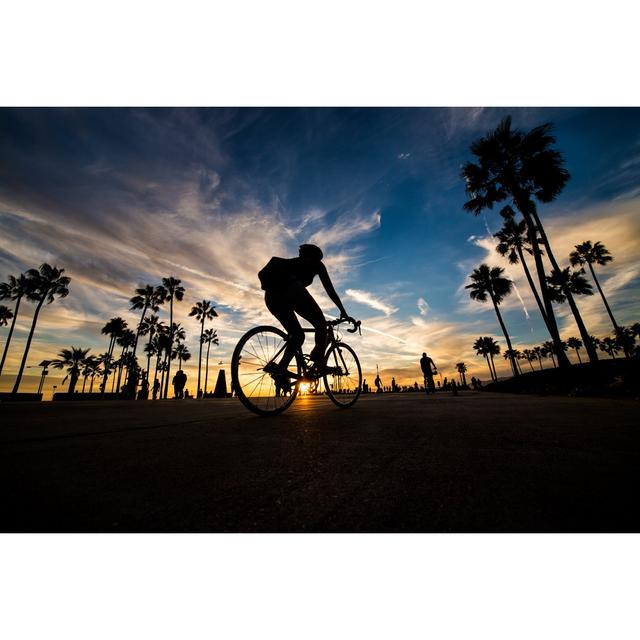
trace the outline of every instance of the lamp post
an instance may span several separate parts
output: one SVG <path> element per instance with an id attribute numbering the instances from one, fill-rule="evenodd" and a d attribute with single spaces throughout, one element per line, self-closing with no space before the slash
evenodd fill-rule
<path id="1" fill-rule="evenodd" d="M 42 367 L 42 371 L 39 383 L 38 391 L 36 392 L 40 395 L 42 392 L 45 378 L 48 374 L 48 366 L 52 361 L 45 360 L 39 363 L 38 367 Z M 28 366 L 26 368 L 32 368 L 36 365 Z"/>

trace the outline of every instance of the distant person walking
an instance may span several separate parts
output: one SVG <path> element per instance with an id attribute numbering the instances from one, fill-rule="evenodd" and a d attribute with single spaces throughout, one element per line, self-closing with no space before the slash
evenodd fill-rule
<path id="1" fill-rule="evenodd" d="M 382 393 L 382 382 L 380 377 L 379 374 L 375 377 L 374 383 L 376 387 L 376 393 Z"/>
<path id="2" fill-rule="evenodd" d="M 431 392 L 435 393 L 434 375 L 437 374 L 437 369 L 435 364 L 425 351 L 420 360 L 421 369 L 424 377 L 425 387 L 425 391 L 427 394 Z"/>
<path id="3" fill-rule="evenodd" d="M 160 388 L 161 384 L 157 377 L 154 381 L 152 392 L 152 399 L 156 401 Z"/>

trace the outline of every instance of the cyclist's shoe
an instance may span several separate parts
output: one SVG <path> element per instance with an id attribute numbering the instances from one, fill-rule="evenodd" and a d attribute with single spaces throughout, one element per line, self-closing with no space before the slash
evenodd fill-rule
<path id="1" fill-rule="evenodd" d="M 310 373 L 313 377 L 318 378 L 322 377 L 326 375 L 341 375 L 342 371 L 340 367 L 333 367 L 327 366 L 323 363 L 317 363 L 312 366 Z"/>

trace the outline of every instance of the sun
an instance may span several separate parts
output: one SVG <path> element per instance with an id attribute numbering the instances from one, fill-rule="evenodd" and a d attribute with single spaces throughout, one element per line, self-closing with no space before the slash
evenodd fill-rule
<path id="1" fill-rule="evenodd" d="M 299 386 L 299 391 L 302 393 L 308 393 L 309 389 L 309 384 L 305 383 L 301 383 Z"/>

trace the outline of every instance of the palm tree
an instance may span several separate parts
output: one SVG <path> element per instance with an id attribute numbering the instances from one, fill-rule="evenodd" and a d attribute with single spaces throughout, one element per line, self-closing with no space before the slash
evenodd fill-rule
<path id="1" fill-rule="evenodd" d="M 174 300 L 179 301 L 183 299 L 185 289 L 181 285 L 181 280 L 175 278 L 171 276 L 166 278 L 162 278 L 162 286 L 157 289 L 159 303 L 161 304 L 168 301 L 170 305 L 170 315 L 169 326 L 171 329 L 169 336 L 169 346 L 168 353 L 172 352 L 174 339 L 173 330 L 173 308 Z M 170 373 L 170 358 L 167 361 L 167 372 L 164 389 L 164 399 L 168 394 L 168 389 Z"/>
<path id="2" fill-rule="evenodd" d="M 107 362 L 108 354 L 104 353 L 98 356 L 95 360 L 95 364 L 91 366 L 91 370 L 90 377 L 91 379 L 89 393 L 93 393 L 94 380 L 96 376 L 100 376 L 102 372 L 100 366 Z"/>
<path id="3" fill-rule="evenodd" d="M 12 311 L 8 307 L 4 305 L 0 305 L 0 327 L 4 326 L 8 326 L 8 322 L 14 315 Z"/>
<path id="4" fill-rule="evenodd" d="M 214 308 L 208 300 L 202 300 L 201 302 L 197 302 L 192 308 L 189 316 L 195 316 L 197 320 L 201 322 L 201 328 L 199 352 L 198 372 L 197 391 L 197 397 L 201 397 L 202 393 L 200 384 L 201 380 L 201 366 L 202 350 L 204 327 L 205 320 L 211 320 L 218 315 Z"/>
<path id="5" fill-rule="evenodd" d="M 470 298 L 483 302 L 490 298 L 493 304 L 500 325 L 507 343 L 513 372 L 514 376 L 520 375 L 513 355 L 513 350 L 509 336 L 499 310 L 499 305 L 506 296 L 512 291 L 513 285 L 512 281 L 502 276 L 504 269 L 497 267 L 490 268 L 487 264 L 482 264 L 470 274 L 471 284 L 465 286 L 466 289 L 470 289 Z"/>
<path id="6" fill-rule="evenodd" d="M 27 272 L 27 277 L 33 280 L 33 288 L 29 296 L 37 303 L 21 363 L 12 393 L 16 394 L 18 392 L 37 322 L 39 314 L 44 303 L 51 304 L 57 298 L 63 298 L 67 296 L 69 292 L 68 287 L 71 279 L 67 276 L 63 276 L 64 270 L 53 267 L 46 263 L 40 266 L 39 270 L 32 269 Z"/>
<path id="7" fill-rule="evenodd" d="M 2 373 L 8 352 L 19 311 L 21 300 L 26 296 L 30 301 L 34 283 L 33 279 L 24 274 L 17 277 L 10 275 L 6 283 L 0 283 L 0 299 L 15 301 L 12 320 L 0 363 L 0 374 Z"/>
<path id="8" fill-rule="evenodd" d="M 544 203 L 551 202 L 560 194 L 570 177 L 568 172 L 563 166 L 564 162 L 561 153 L 551 147 L 556 141 L 551 134 L 551 124 L 547 123 L 526 133 L 511 128 L 511 117 L 505 117 L 495 130 L 471 144 L 471 152 L 477 157 L 477 164 L 467 162 L 461 172 L 470 198 L 463 207 L 476 215 L 500 202 L 510 199 L 512 203 L 522 215 L 526 224 L 539 282 L 541 298 L 545 309 L 544 319 L 554 344 L 560 342 L 560 336 L 547 285 L 538 236 L 554 269 L 559 269 L 537 212 L 535 200 Z M 559 356 L 560 367 L 569 367 L 570 363 L 565 353 Z M 592 349 L 589 354 L 597 359 L 596 352 Z"/>
<path id="9" fill-rule="evenodd" d="M 615 341 L 619 348 L 623 350 L 625 357 L 629 358 L 633 352 L 635 343 L 635 334 L 633 328 L 622 326 L 618 326 L 615 331 Z"/>
<path id="10" fill-rule="evenodd" d="M 534 372 L 534 367 L 533 369 L 532 361 L 537 359 L 537 357 L 534 351 L 530 349 L 524 349 L 522 353 L 524 358 L 529 364 L 532 372 Z"/>
<path id="11" fill-rule="evenodd" d="M 138 341 L 145 318 L 147 310 L 150 309 L 155 312 L 159 312 L 159 299 L 162 293 L 157 286 L 155 289 L 151 284 L 135 289 L 136 294 L 130 300 L 131 305 L 130 310 L 138 310 L 142 309 L 141 317 L 136 330 L 132 353 L 134 360 L 137 350 Z"/>
<path id="12" fill-rule="evenodd" d="M 182 369 L 182 361 L 187 361 L 191 358 L 191 354 L 189 351 L 187 346 L 183 343 L 178 343 L 176 347 L 172 352 L 171 359 L 179 359 L 179 369 Z"/>
<path id="13" fill-rule="evenodd" d="M 460 375 L 460 379 L 463 386 L 466 386 L 466 378 L 465 373 L 466 375 L 467 368 L 466 364 L 464 362 L 460 362 L 455 365 L 457 370 Z"/>
<path id="14" fill-rule="evenodd" d="M 541 353 L 543 357 L 551 358 L 554 368 L 556 368 L 556 362 L 555 357 L 558 353 L 556 350 L 556 345 L 551 341 L 546 341 L 542 344 Z M 566 351 L 566 346 L 564 349 L 561 346 L 562 352 Z"/>
<path id="15" fill-rule="evenodd" d="M 94 356 L 87 356 L 82 363 L 82 372 L 83 380 L 82 393 L 85 393 L 85 389 L 87 380 L 92 374 L 96 367 L 99 363 L 99 359 Z"/>
<path id="16" fill-rule="evenodd" d="M 490 371 L 490 376 L 493 381 L 497 381 L 497 375 L 495 371 L 495 365 L 493 362 L 493 356 L 499 354 L 500 350 L 500 346 L 490 337 L 479 337 L 474 343 L 473 347 L 477 354 L 485 357 Z"/>
<path id="17" fill-rule="evenodd" d="M 579 266 L 583 267 L 587 264 L 613 325 L 615 331 L 618 326 L 598 280 L 593 265 L 595 264 L 603 266 L 612 261 L 613 258 L 605 245 L 598 241 L 592 244 L 592 241 L 586 241 L 575 246 L 575 251 L 571 252 L 570 257 L 570 261 L 573 266 Z"/>
<path id="18" fill-rule="evenodd" d="M 536 346 L 532 348 L 532 351 L 539 364 L 540 370 L 543 370 L 542 361 L 543 358 L 546 357 L 546 353 L 541 346 Z"/>
<path id="19" fill-rule="evenodd" d="M 127 328 L 127 322 L 120 317 L 116 317 L 107 322 L 101 330 L 102 335 L 108 335 L 110 339 L 107 354 L 107 360 L 103 362 L 104 367 L 103 380 L 101 384 L 101 392 L 104 393 L 106 389 L 107 382 L 111 369 L 112 360 L 114 347 L 117 339 L 122 336 Z"/>
<path id="20" fill-rule="evenodd" d="M 150 358 L 155 352 L 151 345 L 154 337 L 162 325 L 157 315 L 151 315 L 142 320 L 139 326 L 139 334 L 144 336 L 149 334 L 149 340 L 144 350 L 147 354 L 147 379 L 150 380 Z"/>
<path id="21" fill-rule="evenodd" d="M 206 395 L 207 390 L 208 374 L 209 369 L 208 367 L 209 359 L 209 355 L 211 344 L 218 346 L 219 342 L 216 330 L 210 328 L 206 329 L 201 337 L 201 341 L 207 344 L 206 362 L 205 369 L 205 378 L 204 385 L 203 396 Z"/>
<path id="22" fill-rule="evenodd" d="M 520 375 L 522 372 L 518 361 L 523 358 L 522 352 L 516 349 L 512 350 L 506 349 L 503 355 L 505 360 L 509 360 L 516 363 L 517 368 Z"/>
<path id="23" fill-rule="evenodd" d="M 80 375 L 80 371 L 90 349 L 83 349 L 75 347 L 71 347 L 71 349 L 62 349 L 58 355 L 58 359 L 51 361 L 52 368 L 62 369 L 66 366 L 68 375 L 63 382 L 69 377 L 70 379 L 69 383 L 68 394 L 74 394 L 76 384 Z"/>
<path id="24" fill-rule="evenodd" d="M 127 369 L 129 370 L 131 366 L 131 361 L 127 357 L 129 350 L 134 344 L 136 335 L 132 330 L 127 328 L 116 339 L 117 344 L 122 347 L 122 349 L 118 363 L 118 372 L 116 392 L 120 394 L 122 373 L 123 366 L 127 365 Z"/>
<path id="25" fill-rule="evenodd" d="M 524 252 L 533 254 L 527 234 L 527 226 L 525 220 L 515 221 L 515 213 L 511 207 L 507 205 L 499 212 L 505 221 L 501 230 L 494 235 L 499 241 L 496 250 L 499 254 L 508 258 L 510 264 L 521 264 L 530 287 L 542 316 L 546 324 L 546 316 L 544 306 L 541 300 L 525 259 Z"/>
<path id="26" fill-rule="evenodd" d="M 547 277 L 547 282 L 549 286 L 549 294 L 553 302 L 561 303 L 568 302 L 572 311 L 582 337 L 583 343 L 590 342 L 590 337 L 579 313 L 574 299 L 574 295 L 593 295 L 593 289 L 581 272 L 577 271 L 573 271 L 568 267 L 562 270 L 552 270 L 551 275 Z M 595 362 L 594 358 L 590 356 L 590 361 Z"/>
<path id="27" fill-rule="evenodd" d="M 579 352 L 583 345 L 582 341 L 578 338 L 574 337 L 570 337 L 567 341 L 567 346 L 572 349 L 574 349 L 577 355 L 580 364 L 582 363 Z"/>
<path id="28" fill-rule="evenodd" d="M 620 349 L 615 339 L 616 338 L 606 337 L 601 340 L 599 346 L 602 351 L 608 353 L 615 361 L 615 354 L 619 352 Z"/>

